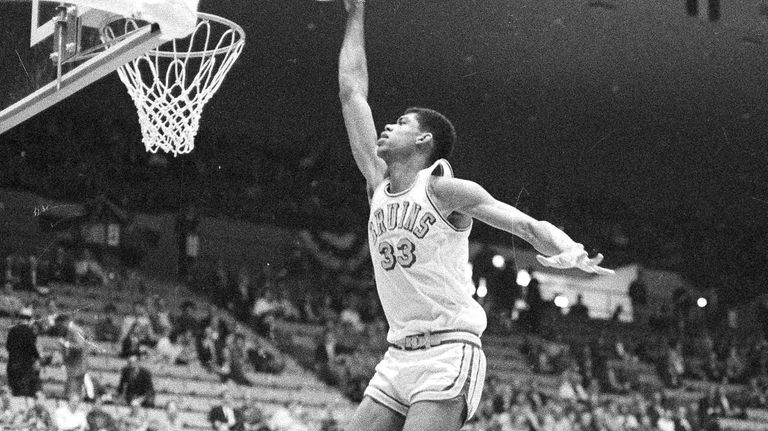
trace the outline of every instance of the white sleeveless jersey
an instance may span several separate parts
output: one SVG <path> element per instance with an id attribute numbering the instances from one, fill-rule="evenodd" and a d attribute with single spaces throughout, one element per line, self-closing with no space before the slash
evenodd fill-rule
<path id="1" fill-rule="evenodd" d="M 446 160 L 439 160 L 429 168 L 420 171 L 416 179 L 408 190 L 395 194 L 389 194 L 390 181 L 386 180 L 379 185 L 372 196 L 368 232 L 378 294 L 389 325 L 387 340 L 393 343 L 408 335 L 441 330 L 461 330 L 471 332 L 479 336 L 485 330 L 487 321 L 484 310 L 472 297 L 474 289 L 468 264 L 468 241 L 471 225 L 464 229 L 456 229 L 438 212 L 428 193 L 430 176 L 440 168 L 444 176 L 452 176 L 452 169 Z"/>

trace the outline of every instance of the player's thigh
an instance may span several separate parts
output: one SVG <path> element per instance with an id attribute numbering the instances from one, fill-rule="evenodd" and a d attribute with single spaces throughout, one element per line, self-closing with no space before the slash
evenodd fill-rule
<path id="1" fill-rule="evenodd" d="M 375 401 L 370 397 L 366 396 L 356 410 L 348 425 L 344 429 L 347 431 L 399 431 L 403 429 L 403 425 L 405 421 L 405 417 L 385 406 Z"/>
<path id="2" fill-rule="evenodd" d="M 447 400 L 431 401 L 419 401 L 411 405 L 408 412 L 403 431 L 458 431 L 464 424 L 467 412 L 467 406 L 464 394 L 458 396 Z"/>

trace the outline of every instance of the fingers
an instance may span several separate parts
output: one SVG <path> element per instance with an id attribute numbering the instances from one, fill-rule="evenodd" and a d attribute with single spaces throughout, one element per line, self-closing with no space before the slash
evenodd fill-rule
<path id="1" fill-rule="evenodd" d="M 604 257 L 602 254 L 598 253 L 598 255 L 594 258 L 589 260 L 588 264 L 583 269 L 588 272 L 592 272 L 601 275 L 608 275 L 615 274 L 614 271 L 606 268 L 600 267 L 599 264 L 603 261 Z"/>
<path id="2" fill-rule="evenodd" d="M 596 274 L 603 275 L 611 275 L 615 274 L 615 271 L 613 270 L 597 266 L 597 267 L 594 268 Z"/>
<path id="3" fill-rule="evenodd" d="M 546 257 L 538 254 L 536 257 L 539 263 L 547 267 L 562 268 L 570 268 L 574 267 L 586 272 L 602 275 L 610 275 L 616 273 L 612 270 L 598 266 L 604 259 L 603 255 L 599 253 L 594 258 L 590 259 L 585 253 L 575 258 L 571 257 L 566 258 L 562 255 Z"/>

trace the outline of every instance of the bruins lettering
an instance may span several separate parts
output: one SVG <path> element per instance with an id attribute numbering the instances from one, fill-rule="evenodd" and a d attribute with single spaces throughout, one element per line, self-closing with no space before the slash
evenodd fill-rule
<path id="1" fill-rule="evenodd" d="M 391 202 L 373 212 L 373 218 L 369 223 L 369 230 L 375 243 L 381 235 L 387 232 L 402 230 L 410 232 L 419 239 L 424 238 L 428 233 L 431 227 L 437 220 L 435 216 L 429 211 L 423 211 L 421 205 L 409 201 Z"/>

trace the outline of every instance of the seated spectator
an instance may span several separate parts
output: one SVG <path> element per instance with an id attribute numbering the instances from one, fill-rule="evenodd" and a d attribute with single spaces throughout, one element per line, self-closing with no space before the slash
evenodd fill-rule
<path id="1" fill-rule="evenodd" d="M 64 248 L 60 246 L 57 246 L 54 258 L 51 264 L 51 281 L 72 282 L 75 280 L 75 271 L 74 264 Z"/>
<path id="2" fill-rule="evenodd" d="M 35 400 L 32 406 L 27 411 L 24 421 L 31 430 L 46 430 L 50 429 L 54 426 L 53 419 L 46 405 L 46 395 L 41 391 L 37 391 L 35 395 Z"/>
<path id="3" fill-rule="evenodd" d="M 11 404 L 11 396 L 10 391 L 5 386 L 0 389 L 0 425 L 12 426 L 16 424 L 19 419 L 19 415 L 12 409 Z"/>
<path id="4" fill-rule="evenodd" d="M 57 322 L 61 313 L 56 302 L 55 298 L 48 298 L 46 302 L 44 314 L 45 317 L 39 321 L 40 333 L 43 334 L 56 337 L 63 337 L 66 333 L 66 328 L 57 325 Z"/>
<path id="5" fill-rule="evenodd" d="M 127 366 L 122 369 L 119 384 L 118 384 L 116 397 L 124 400 L 126 404 L 133 405 L 139 405 L 143 407 L 153 407 L 155 400 L 155 392 L 150 371 L 140 365 L 138 361 L 138 356 L 133 355 L 128 358 Z"/>
<path id="6" fill-rule="evenodd" d="M 626 420 L 624 415 L 620 411 L 618 404 L 614 400 L 608 401 L 608 403 L 603 420 L 608 431 L 620 431 L 624 429 Z"/>
<path id="7" fill-rule="evenodd" d="M 724 387 L 720 385 L 711 385 L 706 396 L 699 401 L 699 421 L 702 427 L 706 429 L 716 424 L 719 417 L 734 417 L 739 415 L 739 411 L 729 399 L 725 393 Z"/>
<path id="8" fill-rule="evenodd" d="M 224 389 L 221 394 L 221 404 L 212 408 L 209 412 L 208 419 L 211 424 L 214 431 L 241 431 L 244 429 L 242 412 L 234 407 L 232 395 L 228 389 Z"/>
<path id="9" fill-rule="evenodd" d="M 750 347 L 748 358 L 749 367 L 754 375 L 768 376 L 768 340 L 766 340 L 765 334 L 761 331 L 757 331 L 754 337 L 754 341 L 749 343 Z"/>
<path id="10" fill-rule="evenodd" d="M 318 309 L 316 313 L 322 322 L 336 321 L 338 317 L 338 313 L 334 306 L 334 302 L 333 298 L 329 293 L 325 293 Z"/>
<path id="11" fill-rule="evenodd" d="M 212 327 L 218 334 L 218 338 L 216 342 L 216 346 L 219 356 L 220 356 L 227 337 L 231 332 L 230 325 L 226 319 L 224 314 L 220 313 L 214 304 L 209 304 L 206 316 L 201 319 L 201 328 Z"/>
<path id="12" fill-rule="evenodd" d="M 146 346 L 153 346 L 156 340 L 156 337 L 152 328 L 152 324 L 146 306 L 140 301 L 135 301 L 133 305 L 133 313 L 124 318 L 120 333 L 120 341 L 122 342 L 130 333 L 134 333 L 139 340 L 139 343 Z"/>
<path id="13" fill-rule="evenodd" d="M 320 424 L 320 431 L 341 431 L 340 425 L 336 419 L 333 409 L 329 406 L 326 410 L 326 415 L 322 420 Z"/>
<path id="14" fill-rule="evenodd" d="M 114 317 L 117 313 L 117 309 L 114 304 L 111 303 L 106 305 L 94 328 L 95 336 L 96 341 L 115 343 L 120 339 L 120 328 L 114 320 Z"/>
<path id="15" fill-rule="evenodd" d="M 4 291 L 7 293 L 11 293 L 17 286 L 21 281 L 22 277 L 16 263 L 19 258 L 12 254 L 5 257 L 4 280 Z"/>
<path id="16" fill-rule="evenodd" d="M 724 376 L 723 368 L 715 351 L 714 350 L 709 352 L 709 354 L 703 366 L 703 371 L 708 380 L 714 382 L 720 382 Z"/>
<path id="17" fill-rule="evenodd" d="M 86 372 L 83 378 L 82 390 L 83 394 L 82 401 L 92 402 L 99 400 L 107 399 L 111 400 L 111 394 L 109 394 L 106 387 L 91 373 Z"/>
<path id="18" fill-rule="evenodd" d="M 335 327 L 336 335 L 336 354 L 351 354 L 366 344 L 365 333 L 360 333 L 354 328 L 353 324 L 347 321 L 348 322 L 339 322 Z"/>
<path id="19" fill-rule="evenodd" d="M 164 409 L 165 413 L 164 423 L 160 426 L 161 431 L 183 431 L 185 428 L 185 424 L 181 420 L 178 407 L 176 401 L 170 400 L 166 405 Z"/>
<path id="20" fill-rule="evenodd" d="M 682 353 L 682 346 L 680 342 L 670 342 L 667 349 L 665 357 L 663 379 L 667 386 L 675 388 L 681 386 L 681 378 L 685 371 L 684 359 Z"/>
<path id="21" fill-rule="evenodd" d="M 762 387 L 757 377 L 753 377 L 749 379 L 748 387 L 745 389 L 745 393 L 742 399 L 746 399 L 747 406 L 755 408 L 764 408 L 768 407 L 768 391 L 766 391 L 765 387 Z"/>
<path id="22" fill-rule="evenodd" d="M 88 249 L 84 249 L 79 258 L 74 262 L 75 276 L 75 282 L 82 285 L 83 284 L 98 283 L 102 286 L 107 286 L 109 283 L 109 276 L 107 272 L 97 260 L 96 260 Z"/>
<path id="23" fill-rule="evenodd" d="M 292 414 L 289 403 L 285 403 L 275 409 L 267 422 L 269 429 L 273 431 L 306 431 L 307 427 L 295 418 Z"/>
<path id="24" fill-rule="evenodd" d="M 605 380 L 603 386 L 606 392 L 617 394 L 628 394 L 631 390 L 631 383 L 626 373 L 627 368 L 618 368 L 616 361 L 607 361 L 605 365 Z"/>
<path id="25" fill-rule="evenodd" d="M 288 321 L 299 321 L 301 317 L 301 313 L 297 307 L 293 303 L 289 297 L 288 294 L 291 290 L 286 279 L 280 279 L 277 283 L 277 288 L 280 293 L 278 302 L 279 304 L 279 312 L 278 317 Z"/>
<path id="26" fill-rule="evenodd" d="M 178 365 L 187 365 L 193 363 L 197 355 L 195 341 L 191 331 L 187 331 L 176 338 L 176 342 L 172 343 L 167 337 L 162 337 L 158 342 L 156 349 L 158 356 L 167 363 Z"/>
<path id="27" fill-rule="evenodd" d="M 219 336 L 218 332 L 212 326 L 207 326 L 204 331 L 204 334 L 198 345 L 198 360 L 202 366 L 212 372 L 218 371 L 219 363 L 219 357 L 217 349 L 217 344 Z"/>
<path id="28" fill-rule="evenodd" d="M 619 413 L 621 416 L 621 422 L 625 430 L 629 431 L 636 430 L 640 427 L 640 423 L 635 415 L 631 411 L 631 406 L 624 404 L 618 405 Z"/>
<path id="29" fill-rule="evenodd" d="M 577 363 L 579 371 L 584 381 L 588 382 L 592 380 L 595 376 L 594 371 L 594 365 L 592 352 L 591 348 L 587 343 L 578 350 L 579 354 L 577 358 Z"/>
<path id="30" fill-rule="evenodd" d="M 89 431 L 118 431 L 117 424 L 113 417 L 103 408 L 103 402 L 101 398 L 97 397 L 91 410 L 87 413 L 86 418 Z"/>
<path id="31" fill-rule="evenodd" d="M 355 294 L 344 296 L 344 306 L 340 314 L 339 319 L 340 323 L 348 323 L 355 333 L 361 334 L 366 329 L 361 317 L 359 310 L 360 306 L 359 301 L 360 303 L 359 297 Z"/>
<path id="32" fill-rule="evenodd" d="M 12 317 L 17 316 L 20 310 L 25 307 L 24 303 L 16 296 L 11 293 L 4 294 L 0 294 L 0 317 Z"/>
<path id="33" fill-rule="evenodd" d="M 300 305 L 302 313 L 302 320 L 307 323 L 318 324 L 322 324 L 324 321 L 319 312 L 320 299 L 315 292 L 307 291 Z"/>
<path id="34" fill-rule="evenodd" d="M 181 313 L 175 320 L 172 332 L 170 335 L 170 339 L 174 342 L 178 335 L 190 331 L 196 337 L 202 335 L 202 330 L 201 323 L 195 315 L 196 308 L 194 302 L 190 301 L 185 301 L 181 306 Z"/>
<path id="35" fill-rule="evenodd" d="M 139 330 L 131 330 L 123 340 L 121 346 L 119 357 L 123 358 L 127 358 L 131 356 L 147 356 L 149 353 L 149 347 L 145 338 Z"/>
<path id="36" fill-rule="evenodd" d="M 147 299 L 146 307 L 151 324 L 152 331 L 160 337 L 165 336 L 169 337 L 172 331 L 172 325 L 166 299 L 156 295 Z"/>
<path id="37" fill-rule="evenodd" d="M 265 291 L 263 296 L 259 298 L 255 301 L 252 313 L 255 329 L 258 334 L 267 337 L 271 337 L 272 329 L 276 318 L 281 315 L 281 303 L 276 297 L 272 290 L 270 289 Z"/>
<path id="38" fill-rule="evenodd" d="M 581 385 L 576 379 L 576 375 L 566 371 L 561 374 L 560 383 L 558 389 L 558 397 L 560 400 L 573 401 L 586 401 L 588 397 L 587 393 Z"/>
<path id="39" fill-rule="evenodd" d="M 264 413 L 259 409 L 251 391 L 246 391 L 240 410 L 242 414 L 243 426 L 244 431 L 270 431 L 265 422 L 266 419 Z"/>
<path id="40" fill-rule="evenodd" d="M 86 413 L 80 409 L 80 399 L 79 395 L 73 393 L 68 396 L 68 402 L 63 404 L 54 411 L 54 423 L 58 431 L 84 431 L 87 429 L 88 425 L 86 418 Z"/>
<path id="41" fill-rule="evenodd" d="M 739 417 L 743 415 L 742 409 L 733 402 L 727 395 L 725 386 L 721 384 L 722 385 L 718 385 L 716 390 L 717 402 L 720 407 L 723 417 Z"/>
<path id="42" fill-rule="evenodd" d="M 661 416 L 662 417 L 665 413 L 667 405 L 667 402 L 662 392 L 656 391 L 653 395 L 652 401 L 648 406 L 645 413 L 649 417 L 650 423 L 655 425 Z"/>
<path id="43" fill-rule="evenodd" d="M 337 342 L 335 332 L 335 326 L 332 320 L 326 323 L 320 342 L 316 346 L 314 358 L 315 371 L 318 375 L 320 379 L 328 384 L 333 385 L 337 383 L 331 368 L 336 358 L 336 346 Z"/>
<path id="44" fill-rule="evenodd" d="M 694 428 L 690 421 L 688 414 L 688 409 L 682 405 L 678 407 L 676 413 L 674 417 L 674 431 L 693 431 Z"/>
<path id="45" fill-rule="evenodd" d="M 130 410 L 128 415 L 119 419 L 121 430 L 136 431 L 143 431 L 149 429 L 149 421 L 147 412 L 141 408 L 141 406 L 137 403 L 130 403 Z"/>
<path id="46" fill-rule="evenodd" d="M 727 357 L 725 361 L 725 376 L 729 382 L 736 383 L 743 383 L 743 378 L 746 371 L 746 365 L 736 346 L 732 345 L 729 349 Z"/>
<path id="47" fill-rule="evenodd" d="M 621 316 L 624 312 L 623 306 L 620 304 L 618 305 L 617 305 L 611 317 L 611 321 L 614 322 L 619 322 Z"/>
<path id="48" fill-rule="evenodd" d="M 250 318 L 251 311 L 255 302 L 253 284 L 252 286 L 250 273 L 245 266 L 241 266 L 238 272 L 236 282 L 236 286 L 227 299 L 226 308 L 239 320 L 245 322 Z"/>
<path id="49" fill-rule="evenodd" d="M 246 376 L 245 368 L 247 363 L 247 356 L 245 346 L 245 338 L 241 333 L 229 334 L 223 353 L 221 370 L 220 375 L 222 382 L 225 383 L 230 380 L 239 385 L 251 386 L 252 384 Z"/>
<path id="50" fill-rule="evenodd" d="M 260 340 L 256 339 L 247 346 L 247 357 L 255 372 L 262 372 L 276 374 L 280 373 L 285 369 L 286 363 L 285 359 L 279 356 L 279 352 L 266 349 L 262 344 Z"/>
<path id="51" fill-rule="evenodd" d="M 570 317 L 577 320 L 589 320 L 589 315 L 588 308 L 583 302 L 583 295 L 578 293 L 576 303 L 572 306 L 570 308 L 568 315 Z"/>
<path id="52" fill-rule="evenodd" d="M 663 412 L 660 416 L 656 423 L 656 428 L 657 426 L 658 431 L 675 431 L 675 424 L 671 410 L 665 408 Z"/>

